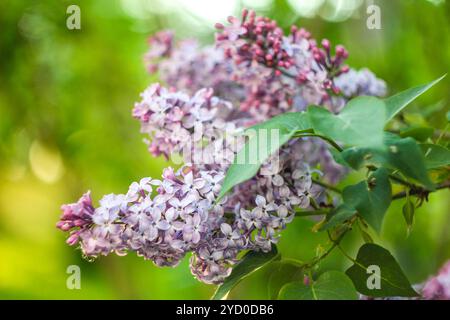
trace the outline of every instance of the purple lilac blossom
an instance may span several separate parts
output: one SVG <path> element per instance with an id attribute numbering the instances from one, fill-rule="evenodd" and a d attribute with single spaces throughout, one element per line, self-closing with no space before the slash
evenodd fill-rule
<path id="1" fill-rule="evenodd" d="M 279 232 L 293 217 L 283 205 L 276 205 L 274 201 L 266 202 L 266 198 L 258 195 L 254 203 L 253 218 L 249 217 L 242 208 L 237 214 L 223 212 L 226 199 L 216 204 L 216 200 L 224 174 L 213 170 L 197 172 L 188 164 L 175 172 L 170 168 L 165 169 L 161 180 L 146 178 L 131 184 L 127 193 L 118 195 L 112 194 L 104 196 L 100 201 L 100 205 L 94 209 L 89 202 L 89 217 L 88 224 L 71 224 L 72 216 L 84 215 L 87 197 L 83 196 L 78 203 L 64 206 L 64 212 L 58 225 L 62 230 L 77 234 L 77 239 L 69 244 L 79 244 L 85 257 L 94 258 L 114 252 L 120 255 L 133 251 L 146 259 L 151 260 L 158 266 L 176 266 L 188 252 L 192 252 L 191 265 L 192 273 L 200 280 L 207 283 L 220 283 L 229 274 L 231 265 L 235 263 L 237 254 L 243 250 L 260 250 L 267 251 L 271 249 L 271 244 L 277 241 Z M 157 194 L 152 195 L 153 188 Z M 255 222 L 250 225 L 249 219 Z"/>
<path id="2" fill-rule="evenodd" d="M 182 152 L 187 156 L 196 156 L 201 154 L 200 150 L 203 146 L 203 140 L 210 141 L 214 140 L 216 144 L 223 139 L 225 133 L 236 134 L 236 127 L 235 123 L 226 119 L 231 110 L 231 103 L 213 96 L 213 90 L 204 88 L 199 90 L 192 96 L 180 91 L 173 92 L 157 84 L 153 84 L 141 94 L 142 101 L 135 104 L 132 115 L 141 122 L 141 132 L 148 134 L 151 141 L 147 140 L 149 145 L 149 150 L 154 156 L 164 155 L 168 160 L 173 154 Z"/>
<path id="3" fill-rule="evenodd" d="M 67 242 L 71 245 L 79 244 L 85 256 L 93 258 L 113 252 L 124 255 L 131 250 L 160 266 L 176 266 L 187 253 L 192 253 L 190 261 L 192 275 L 206 283 L 221 283 L 230 273 L 239 253 L 244 250 L 256 250 L 269 251 L 278 240 L 282 229 L 293 220 L 297 208 L 310 208 L 312 198 L 318 204 L 327 196 L 322 188 L 313 184 L 313 176 L 318 175 L 331 183 L 337 183 L 346 171 L 334 162 L 324 143 L 314 138 L 295 139 L 282 147 L 279 154 L 266 161 L 254 178 L 237 186 L 227 197 L 216 203 L 221 184 L 227 169 L 245 141 L 240 134 L 249 126 L 258 123 L 283 112 L 303 110 L 308 104 L 317 104 L 336 112 L 350 96 L 361 94 L 382 95 L 382 83 L 369 70 L 357 75 L 343 63 L 349 53 L 341 46 L 336 46 L 332 57 L 330 41 L 323 40 L 320 47 L 308 31 L 294 27 L 286 37 L 275 22 L 267 18 L 258 17 L 252 12 L 244 11 L 242 19 L 230 17 L 228 26 L 216 25 L 219 30 L 215 46 L 200 48 L 195 41 L 189 40 L 176 44 L 172 32 L 164 31 L 149 39 L 150 49 L 145 58 L 149 73 L 158 72 L 161 79 L 169 88 L 154 83 L 141 94 L 141 101 L 135 104 L 132 115 L 141 122 L 141 131 L 148 136 L 149 151 L 156 156 L 162 155 L 169 159 L 175 154 L 182 154 L 185 165 L 176 171 L 170 168 L 165 169 L 161 180 L 146 178 L 131 184 L 126 194 L 108 195 L 101 200 L 99 207 L 94 208 L 88 192 L 77 203 L 63 206 L 61 219 L 57 227 L 71 233 Z"/>
<path id="4" fill-rule="evenodd" d="M 450 261 L 447 261 L 445 265 L 440 269 L 437 275 L 428 279 L 424 286 L 422 291 L 422 295 L 424 299 L 433 300 L 450 300 Z"/>
<path id="5" fill-rule="evenodd" d="M 370 70 L 364 68 L 359 70 L 351 69 L 347 72 L 342 74 L 335 78 L 335 84 L 340 90 L 344 95 L 345 97 L 350 98 L 355 97 L 360 95 L 377 96 L 385 96 L 387 90 L 385 82 L 382 80 L 377 78 Z"/>

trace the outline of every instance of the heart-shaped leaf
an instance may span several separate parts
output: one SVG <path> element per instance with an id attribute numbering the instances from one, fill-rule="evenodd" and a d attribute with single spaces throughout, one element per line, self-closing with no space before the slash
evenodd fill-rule
<path id="1" fill-rule="evenodd" d="M 219 300 L 225 298 L 230 291 L 243 279 L 251 274 L 269 263 L 279 256 L 276 246 L 272 246 L 272 250 L 267 253 L 260 251 L 250 251 L 234 266 L 230 276 L 226 278 L 224 282 L 218 287 L 212 298 L 214 300 Z"/>
<path id="2" fill-rule="evenodd" d="M 329 271 L 324 273 L 315 281 L 308 285 L 301 282 L 292 282 L 282 287 L 279 294 L 279 299 L 286 300 L 354 300 L 358 299 L 358 295 L 352 282 L 344 273 L 336 271 Z"/>
<path id="3" fill-rule="evenodd" d="M 394 296 L 411 297 L 419 295 L 414 290 L 395 259 L 389 251 L 375 244 L 368 243 L 361 246 L 354 264 L 346 272 L 359 292 L 365 295 L 375 297 L 390 297 Z"/>
<path id="4" fill-rule="evenodd" d="M 341 154 L 342 158 L 354 169 L 358 169 L 365 165 L 383 166 L 398 170 L 406 176 L 415 180 L 432 190 L 434 186 L 428 176 L 427 170 L 423 153 L 414 139 L 410 138 L 401 138 L 393 134 L 385 133 L 384 138 L 384 146 L 380 148 L 368 148 L 364 147 L 360 148 L 355 147 L 344 150 Z"/>
<path id="5" fill-rule="evenodd" d="M 340 141 L 346 145 L 353 146 L 378 146 L 382 145 L 383 130 L 386 114 L 386 108 L 383 101 L 374 97 L 361 96 L 351 100 L 339 114 L 335 115 L 323 108 L 313 106 L 309 107 L 307 112 L 309 115 L 311 124 L 315 132 L 329 137 L 336 141 Z"/>
<path id="6" fill-rule="evenodd" d="M 379 168 L 366 180 L 354 185 L 346 187 L 343 191 L 343 198 L 346 205 L 351 208 L 355 208 L 362 217 L 378 232 L 380 232 L 385 213 L 390 204 L 392 195 L 391 186 L 389 179 L 387 170 L 383 168 Z"/>

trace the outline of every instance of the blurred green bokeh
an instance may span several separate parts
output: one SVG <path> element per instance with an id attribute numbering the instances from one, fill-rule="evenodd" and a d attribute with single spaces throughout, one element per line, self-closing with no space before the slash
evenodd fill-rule
<path id="1" fill-rule="evenodd" d="M 178 38 L 195 37 L 212 44 L 214 19 L 224 21 L 228 14 L 237 14 L 244 5 L 276 19 L 284 28 L 293 23 L 308 28 L 316 38 L 326 37 L 347 47 L 350 53 L 349 64 L 354 67 L 368 67 L 387 82 L 391 93 L 434 79 L 450 70 L 450 6 L 444 1 L 419 0 L 401 1 L 348 1 L 254 0 L 241 1 L 221 0 L 162 0 L 30 1 L 2 0 L 0 4 L 0 298 L 125 299 L 207 299 L 215 288 L 197 282 L 190 274 L 187 257 L 179 267 L 174 269 L 161 269 L 131 254 L 126 257 L 109 256 L 92 263 L 82 260 L 79 251 L 65 245 L 65 235 L 55 228 L 60 204 L 75 201 L 86 189 L 92 189 L 95 201 L 106 193 L 126 191 L 129 183 L 145 176 L 159 177 L 166 161 L 149 156 L 139 130 L 139 123 L 131 118 L 131 108 L 142 90 L 156 80 L 144 71 L 142 57 L 147 48 L 146 37 L 163 28 L 175 29 Z M 401 211 L 402 201 L 396 201 L 389 212 L 379 241 L 392 250 L 413 283 L 422 281 L 450 257 L 450 194 L 449 190 L 431 194 L 430 201 L 416 213 L 416 224 L 408 239 Z M 311 232 L 312 221 L 300 219 L 290 225 L 283 234 L 279 246 L 282 256 L 304 260 L 313 257 L 318 245 L 327 245 L 326 235 Z M 427 121 L 436 128 L 444 128 L 450 97 L 448 77 L 409 109 L 411 121 Z M 241 283 L 231 294 L 232 298 L 266 298 L 267 270 L 261 270 Z M 382 30 L 368 30 L 366 26 L 366 7 L 372 2 L 381 6 Z M 66 289 L 66 267 L 74 264 L 82 267 L 81 291 Z M 66 9 L 72 3 L 81 7 L 81 30 L 67 30 L 66 25 Z M 343 269 L 349 264 L 338 251 L 333 253 L 320 268 Z M 344 245 L 353 255 L 362 241 L 356 233 L 345 240 Z"/>

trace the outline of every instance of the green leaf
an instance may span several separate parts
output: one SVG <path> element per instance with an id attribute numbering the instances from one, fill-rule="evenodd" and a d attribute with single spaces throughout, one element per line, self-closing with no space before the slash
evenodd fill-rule
<path id="1" fill-rule="evenodd" d="M 343 166 L 344 166 L 348 167 L 349 165 L 345 160 L 342 155 L 342 152 L 340 152 L 334 148 L 330 148 L 329 150 L 335 162 Z"/>
<path id="2" fill-rule="evenodd" d="M 350 146 L 380 146 L 382 142 L 383 129 L 385 121 L 385 106 L 383 101 L 374 97 L 361 96 L 351 100 L 339 114 L 335 115 L 324 108 L 313 106 L 309 107 L 307 111 L 312 126 L 315 132 L 326 136 Z"/>
<path id="3" fill-rule="evenodd" d="M 442 146 L 433 144 L 420 144 L 420 148 L 421 148 L 425 158 L 425 164 L 428 169 L 433 169 L 438 168 L 444 166 L 450 165 L 450 150 Z"/>
<path id="4" fill-rule="evenodd" d="M 418 141 L 423 142 L 425 141 L 433 135 L 434 131 L 434 129 L 429 127 L 414 127 L 403 130 L 399 133 L 402 138 L 411 137 Z"/>
<path id="5" fill-rule="evenodd" d="M 299 281 L 303 280 L 303 270 L 298 263 L 287 260 L 283 260 L 272 263 L 271 266 L 268 284 L 268 291 L 269 299 L 277 299 L 280 290 L 284 284 L 294 281 Z"/>
<path id="6" fill-rule="evenodd" d="M 278 257 L 278 252 L 276 246 L 272 246 L 272 250 L 270 252 L 266 253 L 259 251 L 250 251 L 234 266 L 230 276 L 226 278 L 224 282 L 218 287 L 212 298 L 213 300 L 217 300 L 225 298 L 230 291 L 243 279 L 259 269 L 266 265 L 277 257 Z"/>
<path id="7" fill-rule="evenodd" d="M 427 84 L 422 85 L 412 88 L 406 90 L 395 95 L 385 99 L 386 109 L 386 122 L 390 120 L 397 114 L 402 111 L 405 107 L 419 96 L 445 77 L 447 75 L 443 75 L 443 76 Z"/>
<path id="8" fill-rule="evenodd" d="M 322 231 L 330 229 L 347 220 L 354 216 L 357 212 L 356 209 L 345 204 L 341 204 L 327 215 L 325 222 L 320 226 L 319 231 Z"/>
<path id="9" fill-rule="evenodd" d="M 315 281 L 308 285 L 306 285 L 301 282 L 294 282 L 287 284 L 280 289 L 279 299 L 286 300 L 358 300 L 358 295 L 352 282 L 344 273 L 337 271 L 329 271 L 324 273 Z"/>
<path id="10" fill-rule="evenodd" d="M 413 224 L 414 220 L 414 215 L 415 207 L 412 201 L 408 197 L 406 202 L 403 207 L 402 210 L 403 215 L 408 228 L 408 230 L 410 230 Z"/>
<path id="11" fill-rule="evenodd" d="M 383 168 L 378 169 L 366 180 L 354 185 L 346 187 L 343 191 L 343 200 L 346 205 L 357 210 L 360 215 L 378 232 L 380 232 L 385 213 L 389 206 L 391 201 L 392 192 L 387 170 Z"/>
<path id="12" fill-rule="evenodd" d="M 386 143 L 388 146 L 389 151 L 386 155 L 387 162 L 404 174 L 406 176 L 414 179 L 433 191 L 434 185 L 430 179 L 427 172 L 424 159 L 419 146 L 414 139 L 410 138 L 399 139 L 396 135 L 386 135 Z"/>
<path id="13" fill-rule="evenodd" d="M 246 131 L 253 130 L 266 129 L 268 130 L 273 129 L 277 129 L 287 134 L 291 132 L 300 131 L 308 131 L 312 129 L 312 125 L 310 124 L 308 115 L 304 112 L 288 112 L 276 116 L 264 122 L 255 125 L 246 129 Z"/>
<path id="14" fill-rule="evenodd" d="M 446 109 L 447 104 L 445 99 L 442 99 L 438 101 L 429 105 L 427 105 L 423 107 L 421 107 L 419 111 L 421 115 L 423 115 L 425 119 L 429 118 L 436 114 L 437 113 L 441 112 L 441 111 Z"/>
<path id="15" fill-rule="evenodd" d="M 425 127 L 429 126 L 429 124 L 427 120 L 423 114 L 421 113 L 417 113 L 410 112 L 406 113 L 403 113 L 402 115 L 403 119 L 408 125 L 413 126 L 418 126 Z"/>
<path id="16" fill-rule="evenodd" d="M 368 243 L 363 245 L 359 250 L 354 264 L 346 272 L 353 282 L 357 290 L 364 295 L 376 297 L 390 297 L 394 296 L 411 297 L 418 295 L 412 288 L 410 283 L 406 277 L 395 259 L 389 251 L 377 245 Z"/>
<path id="17" fill-rule="evenodd" d="M 222 188 L 217 201 L 221 199 L 224 195 L 236 185 L 245 181 L 253 177 L 258 171 L 261 165 L 298 131 L 310 129 L 309 117 L 303 112 L 301 113 L 285 113 L 275 117 L 263 123 L 261 123 L 246 130 L 246 134 L 250 137 L 248 141 L 235 157 L 234 162 L 229 168 L 223 183 Z"/>
<path id="18" fill-rule="evenodd" d="M 380 148 L 349 148 L 343 151 L 341 155 L 346 162 L 354 169 L 358 169 L 365 165 L 383 166 L 398 170 L 406 176 L 415 180 L 427 187 L 429 189 L 434 189 L 434 185 L 429 178 L 423 154 L 419 146 L 413 138 L 400 138 L 393 134 L 385 133 L 384 138 L 384 146 Z"/>

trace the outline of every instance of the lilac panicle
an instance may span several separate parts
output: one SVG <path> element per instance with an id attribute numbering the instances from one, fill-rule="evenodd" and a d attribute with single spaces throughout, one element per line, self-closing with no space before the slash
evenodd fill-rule
<path id="1" fill-rule="evenodd" d="M 279 241 L 280 233 L 293 219 L 297 208 L 311 209 L 311 202 L 322 203 L 327 195 L 323 189 L 313 183 L 313 177 L 318 176 L 331 183 L 339 182 L 346 170 L 335 163 L 324 143 L 315 138 L 300 138 L 292 140 L 281 148 L 279 154 L 268 159 L 253 178 L 235 187 L 226 198 L 217 203 L 217 198 L 227 169 L 245 142 L 241 134 L 248 127 L 284 112 L 304 110 L 308 104 L 316 104 L 337 113 L 350 98 L 361 94 L 379 96 L 385 94 L 385 84 L 368 70 L 355 71 L 344 64 L 348 54 L 345 48 L 339 45 L 333 47 L 328 40 L 316 41 L 307 30 L 294 27 L 286 36 L 273 20 L 256 16 L 254 12 L 244 11 L 241 18 L 229 17 L 227 25 L 217 24 L 216 46 L 200 47 L 193 39 L 175 43 L 172 31 L 161 31 L 149 39 L 150 49 L 144 57 L 148 72 L 157 73 L 167 87 L 157 84 L 150 85 L 141 95 L 141 100 L 135 104 L 132 114 L 141 124 L 141 132 L 146 134 L 149 150 L 153 155 L 173 159 L 174 154 L 181 154 L 184 165 L 179 169 L 165 168 L 161 179 L 144 178 L 131 184 L 127 193 L 106 195 L 95 209 L 88 192 L 76 203 L 63 206 L 61 219 L 56 226 L 69 233 L 68 244 L 78 244 L 86 257 L 94 258 L 114 252 L 121 255 L 131 251 L 159 266 L 176 266 L 189 252 L 191 273 L 198 279 L 206 283 L 219 284 L 228 276 L 240 253 L 245 250 L 269 251 L 273 245 Z"/>

